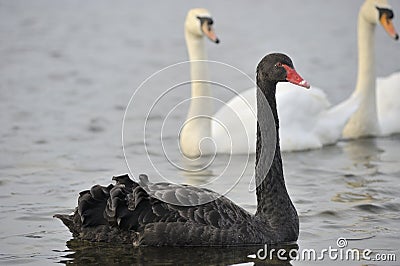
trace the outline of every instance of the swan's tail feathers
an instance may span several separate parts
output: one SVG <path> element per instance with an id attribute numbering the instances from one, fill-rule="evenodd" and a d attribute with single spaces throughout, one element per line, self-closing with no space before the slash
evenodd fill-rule
<path id="1" fill-rule="evenodd" d="M 60 219 L 68 228 L 75 238 L 81 236 L 82 230 L 85 228 L 108 224 L 108 221 L 105 216 L 104 213 L 107 203 L 109 196 L 109 192 L 113 186 L 103 187 L 99 185 L 95 185 L 89 190 L 83 191 L 79 193 L 78 204 L 73 214 L 69 215 L 56 214 L 53 217 Z"/>
<path id="2" fill-rule="evenodd" d="M 114 176 L 113 175 L 112 180 L 116 181 L 116 186 L 121 185 L 125 186 L 128 189 L 133 189 L 139 185 L 131 179 L 130 178 L 128 174 L 122 174 L 124 175 Z"/>
<path id="3" fill-rule="evenodd" d="M 323 145 L 333 144 L 337 142 L 342 137 L 342 133 L 345 126 L 351 117 L 358 108 L 359 106 L 359 99 L 354 94 L 352 96 L 340 103 L 332 107 L 326 111 L 320 114 L 316 128 L 317 133 L 322 141 Z"/>
<path id="4" fill-rule="evenodd" d="M 90 240 L 94 237 L 94 238 L 98 237 L 95 232 L 99 231 L 110 230 L 124 220 L 124 214 L 128 211 L 128 207 L 126 203 L 126 198 L 127 194 L 132 192 L 133 189 L 139 187 L 137 183 L 130 179 L 128 175 L 119 175 L 112 178 L 116 182 L 116 186 L 111 184 L 107 186 L 94 185 L 90 190 L 86 190 L 79 193 L 78 204 L 73 214 L 69 215 L 57 214 L 53 217 L 60 219 L 68 228 L 74 236 Z M 88 235 L 85 237 L 82 235 Z"/>
<path id="5" fill-rule="evenodd" d="M 53 218 L 57 218 L 61 220 L 64 225 L 68 228 L 73 235 L 75 237 L 79 236 L 80 232 L 81 234 L 82 223 L 81 223 L 79 215 L 77 213 L 77 208 L 74 213 L 70 215 L 59 214 L 55 214 L 53 217 Z"/>

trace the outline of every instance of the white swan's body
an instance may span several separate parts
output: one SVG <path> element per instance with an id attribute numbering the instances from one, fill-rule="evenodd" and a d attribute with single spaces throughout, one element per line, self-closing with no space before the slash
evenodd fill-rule
<path id="1" fill-rule="evenodd" d="M 232 154 L 238 154 L 255 153 L 256 147 L 256 123 L 257 119 L 256 116 L 257 112 L 256 108 L 257 104 L 256 97 L 256 90 L 253 88 L 246 91 L 239 96 L 241 97 L 235 97 L 222 107 L 218 111 L 214 116 L 214 118 L 211 122 L 212 137 L 216 145 L 218 153 Z"/>
<path id="2" fill-rule="evenodd" d="M 333 144 L 341 137 L 343 127 L 352 114 L 356 109 L 358 105 L 357 99 L 351 98 L 332 108 L 331 105 L 323 91 L 314 87 L 311 90 L 301 93 L 294 89 L 292 84 L 288 83 L 278 83 L 276 95 L 278 113 L 280 118 L 280 138 L 282 151 L 291 151 L 320 148 L 324 145 Z M 254 111 L 256 114 L 256 89 L 252 88 L 244 92 L 231 100 L 214 115 L 215 119 L 212 124 L 212 136 L 217 145 L 219 153 L 229 153 L 231 149 L 228 134 L 214 121 L 220 121 L 230 130 L 231 134 L 232 143 L 238 143 L 232 146 L 232 153 L 255 153 L 256 120 L 254 117 Z M 239 117 L 243 124 L 238 124 L 235 116 Z M 232 110 L 240 110 L 234 115 L 232 115 Z M 295 111 L 302 110 L 302 112 Z M 235 128 L 242 130 L 235 130 Z"/>
<path id="3" fill-rule="evenodd" d="M 386 78 L 378 78 L 376 89 L 375 85 L 374 34 L 375 25 L 379 22 L 379 16 L 377 6 L 381 8 L 390 8 L 385 0 L 366 0 L 359 13 L 358 30 L 359 60 L 358 65 L 358 79 L 355 91 L 348 99 L 333 107 L 331 105 L 323 91 L 315 87 L 306 93 L 293 92 L 291 83 L 279 83 L 276 94 L 278 114 L 280 118 L 281 142 L 281 151 L 288 151 L 301 150 L 319 148 L 325 145 L 336 143 L 343 136 L 347 138 L 353 138 L 370 135 L 389 135 L 400 131 L 400 73 L 396 73 Z M 242 143 L 232 147 L 232 153 L 244 153 L 248 150 L 243 145 L 248 141 L 251 153 L 255 151 L 256 120 L 249 120 L 256 108 L 256 89 L 252 88 L 235 97 L 216 113 L 215 118 L 229 126 L 233 134 L 231 139 L 242 139 Z M 218 146 L 218 152 L 229 153 L 230 148 L 224 131 L 213 123 L 212 135 Z M 244 125 L 238 124 L 234 125 L 232 121 L 233 117 L 225 115 L 230 110 L 238 110 L 236 115 L 242 119 Z M 231 129 L 245 126 L 246 130 L 237 131 Z M 247 106 L 246 101 L 250 104 L 251 108 Z"/>
<path id="4" fill-rule="evenodd" d="M 396 72 L 387 77 L 377 79 L 377 103 L 378 119 L 380 127 L 380 132 L 382 136 L 385 136 L 400 132 L 400 72 Z"/>

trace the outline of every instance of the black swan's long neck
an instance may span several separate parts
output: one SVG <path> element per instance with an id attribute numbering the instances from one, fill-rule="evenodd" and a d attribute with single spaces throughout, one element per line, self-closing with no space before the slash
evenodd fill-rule
<path id="1" fill-rule="evenodd" d="M 257 129 L 256 162 L 257 167 L 261 167 L 261 171 L 256 171 L 256 180 L 257 186 L 256 191 L 258 204 L 256 215 L 268 223 L 277 233 L 283 237 L 283 241 L 290 241 L 297 240 L 298 232 L 298 218 L 296 210 L 287 192 L 284 179 L 282 163 L 279 140 L 279 122 L 276 104 L 275 91 L 276 93 L 276 82 L 268 81 L 256 81 L 260 89 L 257 90 L 257 114 L 258 118 Z M 266 112 L 270 108 L 275 124 L 275 129 L 271 127 L 271 131 L 275 130 L 276 134 L 275 150 L 273 155 L 268 155 L 272 151 L 264 149 L 264 153 L 267 153 L 267 156 L 272 156 L 272 164 L 268 170 L 265 159 L 265 155 L 261 156 L 261 150 L 263 145 L 261 136 L 262 132 L 268 132 L 268 129 L 261 130 L 261 127 L 271 126 L 272 122 L 265 125 L 261 122 L 263 117 L 267 115 Z M 261 100 L 263 94 L 269 105 L 269 108 L 260 108 L 265 101 Z M 263 169 L 263 165 L 266 165 L 266 169 Z"/>

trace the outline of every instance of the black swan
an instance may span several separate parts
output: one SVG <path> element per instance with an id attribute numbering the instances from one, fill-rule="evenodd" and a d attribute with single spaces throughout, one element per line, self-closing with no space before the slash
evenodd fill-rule
<path id="1" fill-rule="evenodd" d="M 257 210 L 254 216 L 227 198 L 207 189 L 202 189 L 187 185 L 176 185 L 168 183 L 150 184 L 146 175 L 141 175 L 138 183 L 131 180 L 128 175 L 114 176 L 116 184 L 105 187 L 96 184 L 89 190 L 81 192 L 78 201 L 78 206 L 72 215 L 56 215 L 69 229 L 75 238 L 93 241 L 133 244 L 135 246 L 243 246 L 248 245 L 289 243 L 297 240 L 299 231 L 299 224 L 297 212 L 287 192 L 284 180 L 278 133 L 279 125 L 275 96 L 276 83 L 288 81 L 303 87 L 309 88 L 309 84 L 297 74 L 290 58 L 283 54 L 275 53 L 265 56 L 257 66 L 257 84 L 269 105 L 275 122 L 276 140 L 276 148 L 274 152 L 271 166 L 268 170 L 256 171 L 256 178 Z M 148 194 L 145 190 L 146 186 L 155 189 L 166 197 L 182 200 L 182 195 L 186 196 L 185 200 L 191 203 L 191 207 L 167 203 Z M 257 140 L 256 165 L 264 165 L 261 138 L 262 131 L 258 126 Z M 212 201 L 204 204 L 196 203 L 206 194 L 216 198 Z M 258 108 L 259 122 L 265 114 L 263 108 Z"/>

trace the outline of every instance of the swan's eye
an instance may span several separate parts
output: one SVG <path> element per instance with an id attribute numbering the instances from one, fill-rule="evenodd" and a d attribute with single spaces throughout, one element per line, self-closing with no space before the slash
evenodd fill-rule
<path id="1" fill-rule="evenodd" d="M 213 25 L 213 19 L 209 17 L 203 17 L 197 16 L 197 18 L 201 21 L 199 22 L 203 25 L 205 23 L 210 26 Z"/>
<path id="2" fill-rule="evenodd" d="M 392 10 L 388 8 L 383 8 L 375 7 L 378 9 L 379 13 L 379 18 L 381 18 L 385 13 L 387 18 L 388 19 L 392 19 L 394 18 L 394 14 Z"/>
<path id="3" fill-rule="evenodd" d="M 280 62 L 279 62 L 275 64 L 275 67 L 282 67 L 282 63 Z"/>

